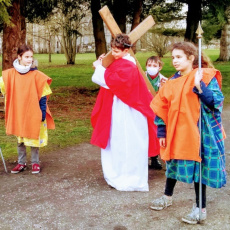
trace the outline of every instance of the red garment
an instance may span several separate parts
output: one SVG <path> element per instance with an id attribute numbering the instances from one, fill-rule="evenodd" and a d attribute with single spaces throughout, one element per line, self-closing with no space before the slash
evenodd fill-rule
<path id="1" fill-rule="evenodd" d="M 113 62 L 105 71 L 105 81 L 109 89 L 106 89 L 102 87 L 100 89 L 95 106 L 92 113 L 91 122 L 94 129 L 92 134 L 91 143 L 105 149 L 109 138 L 111 122 L 112 111 L 113 97 L 115 95 L 122 101 L 129 106 L 135 109 L 140 112 L 147 117 L 148 122 L 149 140 L 149 157 L 159 155 L 159 143 L 156 134 L 156 127 L 154 123 L 155 114 L 154 114 L 149 105 L 153 97 L 148 90 L 143 78 L 137 67 L 131 62 L 127 60 L 123 59 L 118 59 Z"/>
<path id="2" fill-rule="evenodd" d="M 40 100 L 46 83 L 51 84 L 52 79 L 41 72 L 37 70 L 31 71 L 25 74 L 21 74 L 17 72 L 14 68 L 11 68 L 2 72 L 5 88 L 6 94 L 5 117 L 6 133 L 9 135 L 15 135 L 21 137 L 25 137 L 31 139 L 37 139 L 39 138 L 42 114 L 39 104 L 39 100 Z M 47 107 L 46 116 L 47 124 L 47 128 L 51 129 L 55 128 L 54 122 L 51 116 L 48 106 Z"/>

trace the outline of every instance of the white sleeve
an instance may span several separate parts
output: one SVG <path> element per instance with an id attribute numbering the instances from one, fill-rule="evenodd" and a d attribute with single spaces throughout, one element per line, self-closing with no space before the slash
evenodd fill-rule
<path id="1" fill-rule="evenodd" d="M 106 85 L 104 76 L 105 72 L 106 69 L 101 65 L 97 66 L 94 73 L 92 77 L 92 81 L 97 84 L 107 89 L 108 89 L 110 88 Z"/>

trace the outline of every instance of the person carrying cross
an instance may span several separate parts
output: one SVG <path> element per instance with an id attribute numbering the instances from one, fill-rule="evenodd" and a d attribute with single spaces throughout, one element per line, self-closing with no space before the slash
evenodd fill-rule
<path id="1" fill-rule="evenodd" d="M 131 42 L 128 35 L 124 34 L 118 34 L 111 41 L 112 54 L 115 59 L 115 61 L 105 69 L 101 64 L 104 55 L 101 55 L 98 60 L 93 63 L 95 71 L 92 77 L 92 81 L 101 86 L 94 109 L 92 113 L 91 121 L 94 129 L 92 134 L 91 143 L 101 148 L 101 159 L 104 178 L 109 185 L 120 191 L 149 191 L 148 180 L 148 153 L 159 155 L 159 143 L 156 136 L 156 127 L 153 121 L 155 116 L 149 105 L 153 97 L 150 93 L 135 63 L 135 59 L 128 53 L 131 46 Z"/>

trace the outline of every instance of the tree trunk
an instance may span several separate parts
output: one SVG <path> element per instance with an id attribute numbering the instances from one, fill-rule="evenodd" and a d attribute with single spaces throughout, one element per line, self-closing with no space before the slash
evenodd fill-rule
<path id="1" fill-rule="evenodd" d="M 123 33 L 126 33 L 126 23 L 127 7 L 127 0 L 114 0 L 113 3 L 113 14 L 114 18 L 118 25 L 120 29 Z"/>
<path id="2" fill-rule="evenodd" d="M 10 24 L 9 26 L 5 24 L 3 27 L 3 43 L 2 45 L 3 49 L 2 64 L 2 68 L 3 70 L 11 68 L 14 60 L 17 58 L 17 48 L 21 45 L 25 43 L 26 33 L 26 28 L 25 17 L 24 17 L 22 9 L 24 9 L 24 0 L 13 0 L 12 5 L 8 10 L 11 17 L 11 21 L 12 27 Z"/>
<path id="3" fill-rule="evenodd" d="M 51 57 L 51 36 L 49 36 L 48 45 L 48 49 L 49 59 L 49 63 L 51 63 L 52 62 Z"/>
<path id="4" fill-rule="evenodd" d="M 202 0 L 188 0 L 188 9 L 186 21 L 187 23 L 185 35 L 185 41 L 189 41 L 195 43 L 197 43 L 198 39 L 197 41 L 196 33 L 195 33 L 197 29 L 199 21 L 201 21 L 201 12 Z"/>
<path id="5" fill-rule="evenodd" d="M 143 0 L 135 0 L 134 3 L 134 7 L 133 20 L 132 24 L 131 31 L 139 25 L 142 11 Z M 136 52 L 136 41 L 133 45 L 132 49 L 135 54 Z"/>
<path id="6" fill-rule="evenodd" d="M 224 26 L 221 32 L 220 47 L 220 54 L 218 60 L 219 61 L 230 61 L 230 6 L 228 6 L 225 12 L 227 20 L 227 22 Z"/>
<path id="7" fill-rule="evenodd" d="M 98 58 L 101 54 L 106 53 L 107 53 L 106 45 L 106 41 L 105 37 L 103 21 L 101 17 L 98 12 L 99 11 L 101 7 L 100 0 L 91 0 L 91 8 L 92 16 L 93 30 L 95 42 L 95 50 L 96 58 Z"/>

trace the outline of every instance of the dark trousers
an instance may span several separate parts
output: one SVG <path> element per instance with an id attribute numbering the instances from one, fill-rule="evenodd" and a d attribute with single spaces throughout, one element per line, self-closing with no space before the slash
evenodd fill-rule
<path id="1" fill-rule="evenodd" d="M 164 194 L 168 196 L 172 196 L 173 194 L 174 188 L 176 184 L 177 180 L 175 179 L 167 178 L 166 181 L 165 190 Z M 206 208 L 206 185 L 202 184 L 202 208 Z M 196 204 L 198 208 L 199 206 L 199 183 L 194 182 L 195 193 L 196 197 Z"/>

